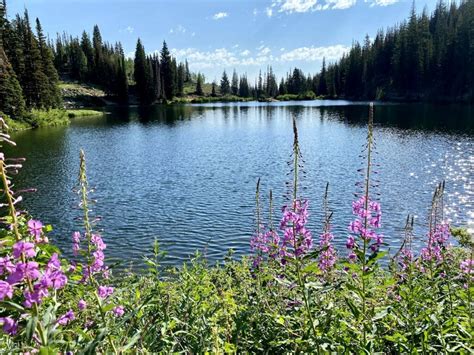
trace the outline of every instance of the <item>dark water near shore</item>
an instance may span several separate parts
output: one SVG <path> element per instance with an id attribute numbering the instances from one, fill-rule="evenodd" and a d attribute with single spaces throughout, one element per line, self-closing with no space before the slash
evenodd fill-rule
<path id="1" fill-rule="evenodd" d="M 100 227 L 108 245 L 107 255 L 126 262 L 137 261 L 149 250 L 156 237 L 168 253 L 168 263 L 175 264 L 200 250 L 212 261 L 222 259 L 231 247 L 240 255 L 249 253 L 249 241 L 253 228 L 255 182 L 260 177 L 264 205 L 269 190 L 273 188 L 276 216 L 283 203 L 292 143 L 292 117 L 296 117 L 304 161 L 303 196 L 310 199 L 311 217 L 310 226 L 317 238 L 321 227 L 320 205 L 326 183 L 330 182 L 330 206 L 334 213 L 333 221 L 336 238 L 342 252 L 351 215 L 351 207 L 361 161 L 359 155 L 365 142 L 367 104 L 341 101 L 314 101 L 308 102 L 264 104 L 254 103 L 112 109 L 103 117 L 75 119 L 69 127 L 47 128 L 21 132 L 13 136 L 19 146 L 7 153 L 26 157 L 27 161 L 16 180 L 17 187 L 36 187 L 38 192 L 24 196 L 24 207 L 39 219 L 54 226 L 53 237 L 69 256 L 71 233 L 78 228 L 78 196 L 73 191 L 77 181 L 80 147 L 86 151 L 89 182 L 95 188 L 93 214 L 103 217 Z M 414 104 L 394 105 L 376 105 L 375 113 L 378 174 L 379 183 L 377 188 L 383 208 L 383 233 L 393 250 L 400 245 L 405 218 L 408 213 L 416 215 L 416 236 L 420 244 L 424 238 L 426 217 L 435 185 L 445 178 L 447 195 L 446 211 L 453 224 L 474 227 L 474 107 L 454 105 L 442 106 Z"/>

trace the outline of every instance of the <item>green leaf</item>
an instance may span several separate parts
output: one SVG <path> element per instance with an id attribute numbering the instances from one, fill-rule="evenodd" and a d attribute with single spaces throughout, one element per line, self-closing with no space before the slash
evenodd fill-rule
<path id="1" fill-rule="evenodd" d="M 9 301 L 2 301 L 4 302 L 0 302 L 0 307 L 7 308 L 5 309 L 15 310 L 21 312 L 22 312 L 24 311 L 24 307 L 16 303 Z"/>
<path id="2" fill-rule="evenodd" d="M 32 317 L 31 317 L 27 323 L 25 331 L 26 331 L 26 338 L 28 343 L 32 341 L 31 340 L 35 332 L 36 327 L 38 320 L 38 318 L 34 316 Z"/>
<path id="3" fill-rule="evenodd" d="M 124 352 L 128 350 L 137 342 L 140 337 L 141 331 L 138 331 L 131 339 L 126 346 L 122 348 L 123 353 Z"/>

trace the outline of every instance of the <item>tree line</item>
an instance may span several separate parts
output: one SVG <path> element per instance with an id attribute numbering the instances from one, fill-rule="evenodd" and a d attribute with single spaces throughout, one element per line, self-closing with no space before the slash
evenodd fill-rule
<path id="1" fill-rule="evenodd" d="M 90 35 L 84 30 L 80 38 L 66 35 L 58 35 L 55 43 L 50 45 L 54 54 L 54 63 L 57 70 L 62 77 L 68 77 L 74 80 L 99 85 L 110 95 L 117 97 L 119 101 L 126 102 L 128 97 L 128 86 L 127 63 L 122 45 L 120 42 L 113 44 L 103 41 L 99 27 L 95 24 L 92 34 L 92 41 Z"/>
<path id="2" fill-rule="evenodd" d="M 7 16 L 6 1 L 0 3 L 0 111 L 16 118 L 22 118 L 27 110 L 56 108 L 61 106 L 61 94 L 58 86 L 60 77 L 98 85 L 121 102 L 127 102 L 130 94 L 137 97 L 141 105 L 167 101 L 188 94 L 200 96 L 235 96 L 258 99 L 277 98 L 302 98 L 311 99 L 317 97 L 357 99 L 427 99 L 472 100 L 474 96 L 474 0 L 464 0 L 447 4 L 441 0 L 429 16 L 426 9 L 418 16 L 414 6 L 407 20 L 385 31 L 379 30 L 373 40 L 366 36 L 364 43 L 354 42 L 350 50 L 340 60 L 328 64 L 323 60 L 322 68 L 316 75 L 306 74 L 296 67 L 278 80 L 270 65 L 251 83 L 246 74 L 238 75 L 235 69 L 230 77 L 225 70 L 220 80 L 207 84 L 203 74 L 190 72 L 188 61 L 180 63 L 171 54 L 165 41 L 160 52 L 147 54 L 142 42 L 138 38 L 134 59 L 126 58 L 120 42 L 112 44 L 103 40 L 98 25 L 94 26 L 91 36 L 85 30 L 80 37 L 58 35 L 55 41 L 47 41 L 38 18 L 32 27 L 27 10 L 22 16 L 17 15 L 10 21 Z"/>
<path id="3" fill-rule="evenodd" d="M 26 111 L 33 108 L 44 109 L 55 108 L 61 106 L 61 94 L 58 86 L 59 78 L 54 65 L 53 54 L 47 42 L 39 18 L 35 22 L 35 29 L 32 28 L 27 9 L 22 16 L 18 15 L 10 22 L 7 17 L 5 0 L 0 3 L 0 111 L 17 118 L 23 117 Z"/>
<path id="4" fill-rule="evenodd" d="M 400 24 L 385 31 L 380 30 L 372 42 L 367 36 L 363 44 L 355 42 L 348 54 L 344 55 L 339 61 L 328 66 L 323 65 L 321 72 L 314 79 L 314 87 L 319 89 L 314 93 L 326 96 L 359 99 L 387 99 L 391 98 L 410 99 L 473 99 L 474 77 L 474 0 L 463 0 L 458 4 L 453 1 L 448 5 L 442 1 L 438 3 L 433 13 L 429 16 L 426 7 L 421 14 L 417 16 L 414 5 L 408 19 Z"/>

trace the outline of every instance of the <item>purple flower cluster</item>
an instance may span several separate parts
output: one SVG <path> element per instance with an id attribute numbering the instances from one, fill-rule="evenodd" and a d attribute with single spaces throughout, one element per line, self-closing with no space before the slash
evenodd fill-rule
<path id="1" fill-rule="evenodd" d="M 292 208 L 284 206 L 282 210 L 283 214 L 280 224 L 280 228 L 283 232 L 283 237 L 280 246 L 280 257 L 284 260 L 303 256 L 311 250 L 313 246 L 313 240 L 311 232 L 306 227 L 309 214 L 308 211 L 308 200 L 294 200 Z"/>
<path id="2" fill-rule="evenodd" d="M 16 292 L 23 295 L 23 305 L 27 308 L 31 308 L 35 304 L 41 304 L 44 298 L 48 296 L 51 290 L 58 290 L 64 287 L 67 283 L 68 279 L 61 268 L 61 263 L 57 254 L 53 254 L 44 268 L 37 262 L 32 260 L 38 256 L 38 250 L 36 244 L 41 243 L 45 243 L 49 240 L 43 234 L 43 225 L 40 221 L 30 220 L 27 224 L 28 230 L 31 237 L 31 241 L 23 240 L 17 241 L 12 247 L 10 254 L 0 258 L 0 274 L 3 278 L 0 282 L 0 301 L 7 299 L 12 299 Z M 16 334 L 18 327 L 17 321 L 9 317 L 0 319 L 3 323 L 3 328 L 4 332 L 10 335 Z"/>
<path id="3" fill-rule="evenodd" d="M 334 238 L 333 234 L 329 230 L 320 235 L 320 248 L 322 252 L 319 257 L 319 267 L 323 272 L 327 272 L 334 268 L 336 261 L 336 252 L 331 242 Z"/>
<path id="4" fill-rule="evenodd" d="M 63 326 L 65 326 L 75 319 L 75 315 L 73 311 L 70 308 L 65 314 L 58 318 L 57 323 Z"/>
<path id="5" fill-rule="evenodd" d="M 377 252 L 383 242 L 383 235 L 376 233 L 375 229 L 380 228 L 381 226 L 381 215 L 382 217 L 381 207 L 379 203 L 375 201 L 366 201 L 366 197 L 363 196 L 352 203 L 352 213 L 356 216 L 354 220 L 349 223 L 349 231 L 353 234 L 348 237 L 346 244 L 347 249 L 351 250 L 349 257 L 350 260 L 354 260 L 356 256 L 353 250 L 357 245 L 355 235 L 360 237 L 364 241 L 369 243 L 369 247 L 372 252 Z"/>
<path id="6" fill-rule="evenodd" d="M 467 275 L 469 275 L 474 274 L 474 259 L 466 259 L 460 263 L 460 266 L 461 272 Z"/>
<path id="7" fill-rule="evenodd" d="M 435 225 L 434 230 L 429 232 L 428 237 L 427 246 L 421 249 L 421 256 L 424 261 L 433 262 L 442 262 L 444 258 L 443 252 L 447 249 L 449 239 L 451 235 L 449 224 L 445 222 Z"/>
<path id="8" fill-rule="evenodd" d="M 278 246 L 280 242 L 280 237 L 276 231 L 270 230 L 265 231 L 263 226 L 260 227 L 261 232 L 256 232 L 253 236 L 250 241 L 250 246 L 252 251 L 257 253 L 266 254 L 272 257 L 275 257 Z"/>
<path id="9" fill-rule="evenodd" d="M 11 336 L 15 336 L 18 331 L 18 324 L 15 320 L 10 317 L 2 317 L 4 318 L 0 318 L 0 323 L 4 324 L 3 325 L 2 328 L 3 332 Z"/>
<path id="10" fill-rule="evenodd" d="M 37 243 L 48 243 L 48 238 L 42 233 L 43 225 L 40 221 L 31 219 L 32 220 L 29 220 L 27 224 L 29 232 L 35 239 L 36 244 Z"/>
<path id="11" fill-rule="evenodd" d="M 406 248 L 403 248 L 400 253 L 400 255 L 398 259 L 399 264 L 402 272 L 406 271 L 411 263 L 413 262 L 414 258 L 413 252 L 410 250 Z"/>
<path id="12" fill-rule="evenodd" d="M 103 251 L 106 249 L 106 245 L 103 241 L 100 235 L 96 234 L 92 234 L 90 239 L 92 258 L 91 262 L 88 266 L 83 268 L 83 275 L 82 282 L 86 282 L 91 276 L 97 273 L 101 272 L 104 278 L 108 278 L 109 274 L 109 270 L 105 266 L 104 259 L 105 261 L 105 256 Z M 80 232 L 74 232 L 72 236 L 73 244 L 73 253 L 77 256 L 81 250 L 80 246 L 80 242 L 82 238 Z"/>

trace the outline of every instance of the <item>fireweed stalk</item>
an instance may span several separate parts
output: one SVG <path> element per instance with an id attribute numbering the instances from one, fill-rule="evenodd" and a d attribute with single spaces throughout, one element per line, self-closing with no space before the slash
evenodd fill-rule
<path id="1" fill-rule="evenodd" d="M 298 285 L 302 292 L 306 311 L 317 346 L 317 352 L 320 353 L 320 348 L 318 339 L 318 335 L 313 318 L 309 301 L 308 292 L 302 274 L 302 258 L 312 247 L 312 235 L 305 227 L 306 221 L 308 216 L 307 209 L 308 205 L 307 201 L 298 200 L 298 178 L 299 158 L 301 158 L 301 154 L 298 137 L 298 132 L 295 119 L 293 116 L 293 131 L 294 135 L 293 150 L 293 178 L 292 215 L 288 209 L 284 209 L 284 215 L 280 227 L 288 226 L 287 222 L 291 221 L 290 228 L 285 229 L 285 241 L 291 229 L 294 243 L 294 259 Z"/>
<path id="2" fill-rule="evenodd" d="M 376 233 L 375 229 L 380 228 L 381 224 L 381 208 L 378 202 L 371 200 L 370 193 L 372 185 L 372 157 L 374 145 L 373 126 L 373 103 L 371 103 L 369 109 L 368 130 L 366 148 L 366 163 L 363 181 L 363 195 L 357 200 L 353 202 L 352 209 L 356 218 L 350 223 L 349 227 L 350 235 L 346 243 L 346 247 L 350 250 L 349 261 L 353 262 L 357 261 L 361 268 L 352 269 L 358 271 L 354 276 L 354 281 L 360 284 L 360 291 L 362 311 L 363 349 L 367 343 L 368 313 L 367 315 L 368 300 L 368 278 L 377 259 L 384 255 L 379 253 L 379 249 L 383 242 L 383 235 Z"/>
<path id="3" fill-rule="evenodd" d="M 6 199 L 8 211 L 8 218 L 6 220 L 14 234 L 16 242 L 15 246 L 28 244 L 30 248 L 30 256 L 36 256 L 33 243 L 23 242 L 23 238 L 19 230 L 19 223 L 18 218 L 19 214 L 16 210 L 15 204 L 22 200 L 21 196 L 14 198 L 15 194 L 12 190 L 13 185 L 11 179 L 7 176 L 7 171 L 12 167 L 15 171 L 21 167 L 21 164 L 8 165 L 3 152 L 0 152 L 0 177 L 2 184 L 2 192 Z M 9 288 L 8 297 L 12 298 L 14 292 L 13 287 L 18 283 L 24 280 L 26 281 L 27 291 L 25 291 L 25 295 L 30 297 L 41 291 L 35 289 L 32 280 L 32 273 L 39 275 L 37 268 L 37 263 L 28 261 L 23 249 L 13 256 L 22 261 L 17 264 L 15 269 L 8 255 L 3 258 L 3 262 L 11 267 L 11 274 L 4 286 Z M 8 128 L 2 117 L 0 117 L 0 126 L 1 130 L 0 137 L 0 142 L 4 142 L 12 145 L 16 145 L 10 138 L 6 132 Z M 41 322 L 37 322 L 35 327 L 38 332 L 42 345 L 47 345 L 47 336 L 44 328 Z M 6 329 L 5 324 L 9 325 L 10 333 L 16 333 L 17 323 L 10 318 L 3 318 L 4 330 Z M 38 303 L 40 295 L 35 298 L 36 302 L 31 302 L 32 314 L 33 317 L 38 317 L 39 313 Z"/>
<path id="4" fill-rule="evenodd" d="M 80 157 L 79 182 L 79 191 L 81 198 L 80 206 L 83 213 L 84 238 L 87 244 L 87 249 L 81 254 L 85 255 L 86 263 L 83 269 L 83 273 L 82 282 L 91 284 L 96 289 L 94 295 L 101 318 L 105 326 L 107 322 L 105 306 L 114 291 L 114 287 L 101 285 L 99 282 L 100 275 L 103 280 L 109 278 L 109 271 L 104 262 L 105 257 L 103 252 L 106 246 L 99 234 L 93 232 L 89 206 L 91 201 L 89 197 L 90 190 L 86 170 L 86 160 L 84 151 L 80 150 Z M 76 255 L 80 253 L 80 241 L 81 237 L 79 232 L 73 232 L 73 251 Z M 109 331 L 106 337 L 115 354 L 117 350 Z M 116 306 L 113 312 L 115 316 L 121 316 L 123 313 L 123 306 Z M 114 311 L 118 309 L 121 311 Z"/>
<path id="5" fill-rule="evenodd" d="M 327 183 L 323 200 L 323 209 L 324 213 L 323 228 L 322 234 L 320 236 L 320 251 L 318 267 L 323 272 L 323 276 L 328 279 L 332 270 L 334 269 L 336 263 L 337 257 L 336 252 L 332 243 L 334 237 L 331 231 L 331 223 L 332 213 L 329 209 L 328 205 L 328 201 L 329 183 Z"/>

